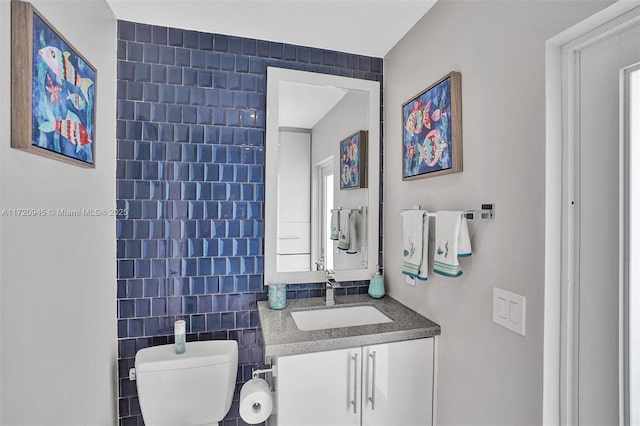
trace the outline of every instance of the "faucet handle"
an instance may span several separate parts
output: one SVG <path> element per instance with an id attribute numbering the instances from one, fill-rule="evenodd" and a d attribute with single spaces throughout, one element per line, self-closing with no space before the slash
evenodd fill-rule
<path id="1" fill-rule="evenodd" d="M 335 271 L 331 269 L 326 269 L 325 272 L 326 278 L 334 278 L 335 276 Z"/>

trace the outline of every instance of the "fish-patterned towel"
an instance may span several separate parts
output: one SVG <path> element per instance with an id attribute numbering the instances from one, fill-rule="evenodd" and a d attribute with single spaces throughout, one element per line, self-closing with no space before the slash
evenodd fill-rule
<path id="1" fill-rule="evenodd" d="M 459 211 L 442 211 L 436 213 L 436 246 L 434 258 L 434 272 L 449 277 L 457 277 L 463 274 L 458 262 L 458 257 L 467 257 L 472 255 L 470 240 L 466 218 L 463 212 Z"/>
<path id="2" fill-rule="evenodd" d="M 333 240 L 339 240 L 340 218 L 340 210 L 338 209 L 333 209 L 331 212 L 331 220 L 330 239 Z"/>
<path id="3" fill-rule="evenodd" d="M 427 280 L 428 262 L 428 235 L 429 231 L 428 216 L 428 212 L 421 210 L 408 210 L 403 212 L 403 260 L 402 273 L 411 277 L 423 280 Z M 425 224 L 425 217 L 427 220 Z"/>
<path id="4" fill-rule="evenodd" d="M 337 248 L 345 251 L 349 250 L 350 244 L 350 229 L 349 225 L 351 216 L 351 212 L 348 210 L 343 210 L 340 215 L 340 221 L 339 238 Z"/>

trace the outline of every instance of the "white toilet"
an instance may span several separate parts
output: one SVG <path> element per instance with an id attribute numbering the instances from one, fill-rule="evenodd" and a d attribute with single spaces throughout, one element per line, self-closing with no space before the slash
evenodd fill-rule
<path id="1" fill-rule="evenodd" d="M 225 416 L 229 410 L 232 402 L 235 386 L 238 363 L 238 348 L 236 340 L 212 341 L 192 342 L 186 343 L 186 352 L 176 356 L 173 344 L 145 348 L 137 352 L 135 360 L 136 380 L 141 413 L 146 426 L 166 426 L 217 425 Z"/>

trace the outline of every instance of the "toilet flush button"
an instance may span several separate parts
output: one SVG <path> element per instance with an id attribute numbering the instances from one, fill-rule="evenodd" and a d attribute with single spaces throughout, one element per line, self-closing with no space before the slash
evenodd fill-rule
<path id="1" fill-rule="evenodd" d="M 129 380 L 131 381 L 135 381 L 136 379 L 136 373 L 135 368 L 131 368 L 129 371 Z"/>

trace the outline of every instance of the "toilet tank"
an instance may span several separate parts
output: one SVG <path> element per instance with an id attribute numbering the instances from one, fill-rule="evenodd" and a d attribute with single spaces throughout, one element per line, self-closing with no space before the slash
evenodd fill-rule
<path id="1" fill-rule="evenodd" d="M 148 426 L 183 426 L 216 424 L 223 419 L 229 410 L 233 397 L 237 372 L 238 354 L 237 341 L 219 341 L 187 342 L 185 354 L 177 355 L 172 344 L 145 348 L 137 352 L 135 360 L 136 380 L 139 401 L 144 422 Z"/>

